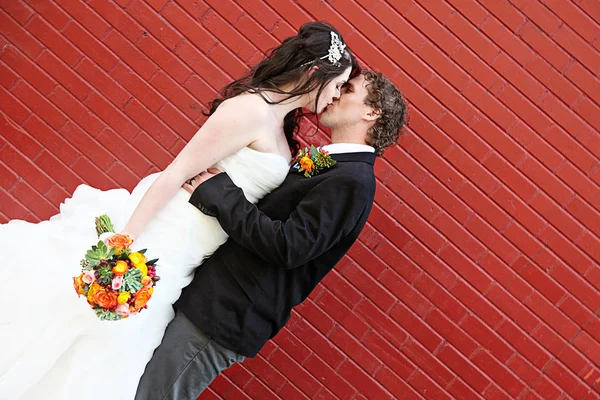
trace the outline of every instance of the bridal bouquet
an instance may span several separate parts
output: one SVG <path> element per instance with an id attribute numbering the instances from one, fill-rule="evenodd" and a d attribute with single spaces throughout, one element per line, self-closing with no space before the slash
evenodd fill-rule
<path id="1" fill-rule="evenodd" d="M 153 294 L 154 286 L 160 279 L 156 274 L 155 264 L 159 259 L 147 260 L 145 255 L 146 249 L 133 252 L 130 247 L 134 241 L 128 236 L 120 234 L 109 235 L 115 231 L 109 218 L 106 214 L 96 218 L 96 229 L 99 239 L 108 236 L 104 241 L 100 240 L 88 250 L 81 262 L 82 271 L 80 275 L 73 278 L 75 290 L 79 296 L 84 295 L 99 319 L 114 321 L 134 315 L 147 307 L 147 303 Z"/>

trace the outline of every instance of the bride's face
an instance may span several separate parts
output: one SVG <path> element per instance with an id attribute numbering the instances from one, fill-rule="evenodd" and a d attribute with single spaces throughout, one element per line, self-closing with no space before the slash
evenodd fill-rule
<path id="1" fill-rule="evenodd" d="M 310 93 L 307 108 L 311 111 L 317 113 L 323 112 L 328 105 L 332 104 L 335 100 L 339 98 L 341 89 L 344 84 L 349 78 L 352 69 L 349 66 L 344 72 L 333 79 L 324 87 L 320 95 L 316 109 L 315 108 L 315 100 L 318 91 L 316 90 Z"/>

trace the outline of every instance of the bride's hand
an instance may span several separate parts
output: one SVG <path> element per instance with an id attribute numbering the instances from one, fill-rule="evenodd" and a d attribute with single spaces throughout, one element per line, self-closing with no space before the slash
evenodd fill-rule
<path id="1" fill-rule="evenodd" d="M 193 194 L 196 188 L 209 179 L 213 177 L 222 172 L 215 168 L 210 168 L 206 171 L 202 172 L 186 181 L 182 186 L 188 193 Z"/>

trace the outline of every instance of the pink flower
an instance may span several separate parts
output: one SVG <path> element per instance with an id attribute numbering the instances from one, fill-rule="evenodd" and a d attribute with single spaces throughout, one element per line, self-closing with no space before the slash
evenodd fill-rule
<path id="1" fill-rule="evenodd" d="M 129 304 L 125 303 L 125 304 L 118 305 L 115 311 L 118 315 L 124 316 L 128 316 L 130 315 Z"/>
<path id="2" fill-rule="evenodd" d="M 115 290 L 119 290 L 121 287 L 123 283 L 123 276 L 115 276 L 112 281 L 112 288 Z"/>
<path id="3" fill-rule="evenodd" d="M 89 270 L 91 271 L 85 271 L 83 274 L 82 278 L 83 282 L 89 285 L 90 285 L 96 281 L 95 271 L 93 270 Z"/>

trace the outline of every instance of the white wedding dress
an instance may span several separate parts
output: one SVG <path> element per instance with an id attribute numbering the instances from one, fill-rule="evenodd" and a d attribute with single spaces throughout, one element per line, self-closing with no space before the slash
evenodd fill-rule
<path id="1" fill-rule="evenodd" d="M 79 263 L 88 248 L 97 242 L 93 217 L 105 213 L 110 216 L 117 231 L 122 228 L 148 188 L 157 177 L 158 173 L 144 178 L 131 193 L 123 189 L 101 191 L 82 184 L 60 207 L 60 213 L 49 220 L 36 224 L 16 220 L 0 226 L 0 305 L 0 399 L 52 399 L 71 400 L 112 399 L 133 399 L 140 378 L 156 347 L 160 344 L 165 328 L 174 315 L 172 305 L 179 297 L 182 289 L 190 283 L 195 268 L 228 238 L 215 218 L 206 216 L 188 202 L 190 196 L 183 188 L 151 222 L 132 247 L 136 249 L 147 248 L 148 258 L 160 258 L 156 272 L 161 278 L 146 309 L 130 318 L 115 322 L 99 321 L 83 297 L 78 298 L 72 284 L 72 277 L 78 275 L 81 269 Z M 256 202 L 283 182 L 289 167 L 284 157 L 245 148 L 216 164 L 241 188 L 249 201 Z"/>

